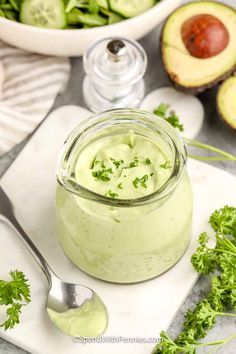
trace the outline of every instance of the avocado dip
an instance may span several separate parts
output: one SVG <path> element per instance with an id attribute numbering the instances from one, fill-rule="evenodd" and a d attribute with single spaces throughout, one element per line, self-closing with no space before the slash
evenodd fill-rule
<path id="1" fill-rule="evenodd" d="M 49 308 L 47 310 L 48 315 L 53 323 L 60 329 L 65 333 L 73 337 L 84 337 L 82 338 L 91 337 L 95 337 L 101 334 L 103 330 L 106 326 L 107 320 L 106 312 L 104 309 L 104 307 L 98 297 L 94 295 L 92 300 L 87 300 L 78 308 L 68 310 L 64 312 L 57 312 Z"/>
<path id="2" fill-rule="evenodd" d="M 189 242 L 192 222 L 192 192 L 190 182 L 184 166 L 180 167 L 182 156 L 176 157 L 168 146 L 159 136 L 156 141 L 131 129 L 125 129 L 120 133 L 114 135 L 110 129 L 108 134 L 103 134 L 76 152 L 75 144 L 73 158 L 67 165 L 72 169 L 73 185 L 81 186 L 91 193 L 92 198 L 85 196 L 79 192 L 79 187 L 73 192 L 59 183 L 56 197 L 58 220 L 59 240 L 66 255 L 82 270 L 93 276 L 110 282 L 125 283 L 137 282 L 150 279 L 162 273 L 175 264 L 181 257 L 185 251 Z M 168 186 L 174 183 L 173 187 L 167 192 Z M 182 168 L 181 175 L 177 176 L 179 168 Z M 180 139 L 174 131 L 175 139 Z M 172 132 L 175 128 L 167 127 Z"/>

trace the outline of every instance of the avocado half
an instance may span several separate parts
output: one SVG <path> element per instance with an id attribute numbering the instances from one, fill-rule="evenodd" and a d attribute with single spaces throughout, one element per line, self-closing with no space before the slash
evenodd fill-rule
<path id="1" fill-rule="evenodd" d="M 217 108 L 219 115 L 224 122 L 225 123 L 230 127 L 236 131 L 236 76 L 231 76 L 233 77 L 230 77 L 222 83 L 218 90 L 217 95 Z"/>
<path id="2" fill-rule="evenodd" d="M 196 94 L 214 86 L 228 77 L 236 70 L 236 10 L 224 4 L 218 2 L 204 1 L 198 1 L 189 3 L 180 7 L 171 14 L 167 19 L 164 25 L 161 38 L 161 48 L 163 64 L 169 78 L 176 88 L 189 93 Z M 219 20 L 226 30 L 228 37 L 228 42 L 225 48 L 219 54 L 206 58 L 200 58 L 192 55 L 187 48 L 182 35 L 182 29 L 184 24 L 195 16 L 210 15 Z M 216 37 L 213 32 L 213 42 Z"/>

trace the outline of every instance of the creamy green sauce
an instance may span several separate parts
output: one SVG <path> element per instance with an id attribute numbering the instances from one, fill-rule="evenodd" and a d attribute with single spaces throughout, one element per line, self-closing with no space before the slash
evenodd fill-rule
<path id="1" fill-rule="evenodd" d="M 58 226 L 60 242 L 67 256 L 82 270 L 94 276 L 107 281 L 122 283 L 130 283 L 150 279 L 164 272 L 176 263 L 186 250 L 190 237 L 192 222 L 192 192 L 188 174 L 184 172 L 175 190 L 166 198 L 150 203 L 133 207 L 122 207 L 108 205 L 85 199 L 58 186 L 57 193 Z M 158 190 L 169 178 L 172 172 L 173 164 L 171 153 L 161 145 L 131 131 L 126 134 L 103 137 L 92 142 L 78 153 L 74 152 L 75 160 L 70 163 L 74 165 L 74 179 L 81 185 L 99 194 L 118 199 L 128 199 L 146 196 Z"/>
<path id="2" fill-rule="evenodd" d="M 61 330 L 65 333 L 73 337 L 95 337 L 103 333 L 107 326 L 107 315 L 106 310 L 104 306 L 97 296 L 93 296 L 92 300 L 86 300 L 82 306 L 78 308 L 74 309 L 70 309 L 64 312 L 60 313 L 48 308 L 47 307 L 47 312 L 49 317 L 54 324 Z"/>
<path id="3" fill-rule="evenodd" d="M 121 135 L 103 138 L 91 144 L 82 151 L 78 158 L 75 171 L 76 181 L 85 187 L 95 192 L 112 198 L 127 199 L 132 199 L 141 197 L 152 193 L 159 189 L 168 179 L 172 170 L 172 164 L 169 160 L 165 152 L 155 143 L 141 136 L 134 135 L 132 130 L 126 135 Z"/>

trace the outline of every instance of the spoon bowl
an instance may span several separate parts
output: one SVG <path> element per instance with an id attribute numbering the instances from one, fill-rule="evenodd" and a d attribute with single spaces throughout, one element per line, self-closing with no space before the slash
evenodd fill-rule
<path id="1" fill-rule="evenodd" d="M 0 219 L 10 224 L 22 239 L 24 243 L 45 274 L 49 284 L 49 291 L 46 306 L 46 310 L 49 317 L 55 326 L 68 335 L 75 337 L 95 337 L 101 335 L 107 327 L 108 323 L 108 314 L 105 305 L 96 293 L 91 289 L 83 285 L 64 282 L 54 273 L 42 255 L 26 233 L 15 217 L 12 203 L 0 185 Z"/>
<path id="2" fill-rule="evenodd" d="M 81 285 L 63 282 L 57 277 L 55 275 L 52 279 L 52 285 L 50 289 L 47 301 L 46 308 L 47 313 L 54 325 L 67 334 L 73 337 L 96 337 L 102 334 L 108 326 L 108 317 L 106 308 L 97 294 L 91 289 L 85 286 Z"/>

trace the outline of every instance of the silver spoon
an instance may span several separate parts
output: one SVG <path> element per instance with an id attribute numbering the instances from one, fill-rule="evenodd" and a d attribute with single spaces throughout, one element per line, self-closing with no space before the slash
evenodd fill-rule
<path id="1" fill-rule="evenodd" d="M 10 200 L 0 185 L 0 220 L 3 215 L 3 220 L 8 222 L 12 226 L 22 239 L 34 258 L 39 264 L 45 274 L 49 284 L 49 290 L 46 307 L 49 317 L 56 326 L 65 333 L 74 337 L 95 337 L 102 334 L 105 330 L 108 324 L 108 316 L 106 308 L 102 301 L 94 291 L 86 286 L 64 282 L 57 276 L 55 274 L 39 251 L 27 235 L 15 217 L 12 204 Z"/>

